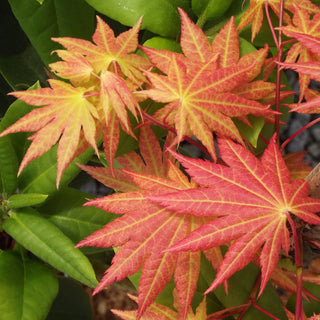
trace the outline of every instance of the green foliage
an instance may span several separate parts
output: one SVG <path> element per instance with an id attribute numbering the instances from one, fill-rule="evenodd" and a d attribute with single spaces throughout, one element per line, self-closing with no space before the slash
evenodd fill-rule
<path id="1" fill-rule="evenodd" d="M 269 0 L 270 20 L 265 15 L 261 27 L 255 18 L 243 27 L 239 26 L 253 6 L 259 4 L 264 11 L 264 1 L 206 0 L 7 0 L 5 23 L 14 25 L 0 52 L 1 94 L 9 90 L 33 90 L 47 87 L 49 77 L 62 80 L 85 89 L 82 97 L 92 105 L 97 150 L 84 144 L 63 173 L 57 190 L 57 144 L 42 156 L 31 160 L 18 176 L 19 166 L 34 137 L 27 129 L 0 137 L 0 318 L 4 320 L 35 320 L 94 319 L 89 299 L 84 287 L 103 289 L 103 285 L 97 286 L 107 265 L 110 274 L 120 263 L 119 274 L 111 275 L 117 281 L 126 278 L 139 293 L 139 309 L 137 319 L 146 312 L 160 319 L 195 319 L 204 309 L 194 312 L 206 293 L 206 311 L 209 319 L 222 316 L 228 319 L 270 319 L 270 313 L 276 319 L 287 319 L 279 293 L 272 284 L 281 287 L 281 279 L 293 270 L 275 270 L 279 273 L 273 276 L 259 296 L 260 268 L 261 243 L 244 268 L 230 276 L 223 284 L 210 292 L 206 292 L 215 279 L 218 267 L 226 254 L 228 246 L 210 248 L 198 256 L 192 251 L 187 259 L 183 251 L 177 259 L 175 253 L 164 250 L 181 241 L 199 227 L 221 216 L 200 215 L 193 219 L 190 212 L 173 213 L 154 199 L 160 192 L 177 199 L 185 189 L 208 190 L 186 177 L 173 163 L 175 159 L 165 151 L 176 146 L 179 153 L 190 154 L 189 148 L 200 148 L 202 157 L 221 158 L 215 154 L 212 131 L 221 139 L 228 137 L 240 143 L 258 157 L 266 148 L 261 135 L 269 141 L 275 131 L 272 118 L 278 112 L 270 111 L 269 106 L 275 104 L 276 74 L 265 75 L 266 56 L 259 56 L 266 44 L 271 49 L 268 58 L 279 51 L 270 30 L 280 24 L 276 13 L 272 12 L 275 0 Z M 294 279 L 284 293 L 289 296 L 287 307 L 291 312 L 311 317 L 313 311 L 319 313 L 319 303 L 312 300 L 312 294 L 319 297 L 319 285 L 314 283 L 298 290 Z M 42 108 L 39 102 L 36 106 L 17 100 L 8 106 L 6 97 L 1 108 L 0 133 L 37 108 Z M 81 169 L 112 189 L 112 195 L 95 199 L 93 195 L 80 191 L 82 180 Z M 320 49 L 306 39 L 305 59 L 317 66 Z M 247 98 L 249 88 L 254 88 L 255 82 L 266 88 L 272 82 L 274 92 Z M 70 68 L 73 72 L 69 78 L 62 72 L 52 73 L 49 65 L 60 60 L 63 55 L 62 70 Z M 282 98 L 288 104 L 293 102 L 287 80 L 283 80 Z M 236 109 L 246 100 L 251 105 L 262 107 L 255 113 Z M 300 16 L 307 20 L 318 12 L 305 0 L 303 5 L 311 7 Z M 149 248 L 157 248 L 153 242 L 167 243 L 159 252 L 151 253 Z M 114 168 L 106 150 L 118 145 L 118 149 L 108 153 L 116 156 Z M 286 2 L 285 10 L 292 16 L 297 9 Z M 190 277 L 184 293 L 178 283 L 185 282 L 186 274 Z M 304 297 L 302 310 L 296 297 L 297 290 Z M 296 259 L 295 275 L 300 282 L 299 273 L 302 268 Z M 288 117 L 288 111 L 283 105 L 280 109 L 284 120 Z M 211 78 L 215 81 L 225 81 L 222 87 L 214 87 Z M 288 249 L 285 240 L 281 240 L 282 254 Z M 51 38 L 65 37 L 63 46 Z M 95 13 L 100 19 L 100 30 L 96 30 Z M 313 272 L 306 274 L 315 282 L 319 281 Z M 292 46 L 291 42 L 282 47 L 286 54 Z M 151 309 L 156 298 L 159 314 Z M 102 20 L 111 27 L 102 32 Z M 220 106 L 215 96 L 220 97 L 227 106 Z M 110 148 L 106 137 L 116 139 Z M 287 170 L 281 167 L 282 175 L 288 180 Z M 306 100 L 318 92 L 306 92 Z M 142 224 L 152 215 L 153 219 L 147 226 Z M 106 256 L 115 256 L 111 266 Z M 253 26 L 261 30 L 252 36 Z M 146 231 L 134 234 L 142 225 Z M 232 104 L 231 99 L 240 99 L 238 105 Z M 172 227 L 172 240 L 166 233 Z M 139 247 L 143 235 L 148 238 Z M 157 277 L 166 278 L 159 285 Z M 291 228 L 291 241 L 296 230 Z M 212 122 L 221 129 L 212 129 Z M 255 76 L 249 73 L 257 67 Z M 93 180 L 85 176 L 84 183 Z M 143 16 L 141 26 L 136 22 Z M 183 236 L 179 236 L 180 228 L 184 230 Z M 169 221 L 161 220 L 167 214 Z M 126 236 L 130 227 L 133 233 Z M 166 306 L 172 309 L 165 314 Z M 136 272 L 132 272 L 131 260 Z"/>

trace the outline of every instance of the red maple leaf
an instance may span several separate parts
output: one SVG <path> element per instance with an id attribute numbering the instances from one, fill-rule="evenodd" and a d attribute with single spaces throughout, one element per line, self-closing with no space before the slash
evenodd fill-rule
<path id="1" fill-rule="evenodd" d="M 152 85 L 150 89 L 139 91 L 138 94 L 149 97 L 155 101 L 167 104 L 155 113 L 154 118 L 167 125 L 175 127 L 177 134 L 177 142 L 182 141 L 184 136 L 196 135 L 199 140 L 205 145 L 212 157 L 216 158 L 212 133 L 213 131 L 219 136 L 227 137 L 243 143 L 242 137 L 231 118 L 238 117 L 242 120 L 249 114 L 260 116 L 266 116 L 276 114 L 269 109 L 269 105 L 263 105 L 259 102 L 254 100 L 254 95 L 249 99 L 244 96 L 244 82 L 251 82 L 259 73 L 266 57 L 268 48 L 262 49 L 253 54 L 240 58 L 238 38 L 233 17 L 216 37 L 211 45 L 202 30 L 192 22 L 184 11 L 180 9 L 181 21 L 181 45 L 183 54 L 173 53 L 168 51 L 143 48 L 150 59 L 165 75 L 159 74 L 149 71 L 145 72 Z M 260 93 L 270 86 L 262 81 L 258 83 L 261 88 Z M 242 84 L 242 92 L 237 94 L 236 89 Z"/>
<path id="2" fill-rule="evenodd" d="M 269 278 L 276 266 L 281 248 L 288 254 L 290 235 L 287 224 L 290 214 L 312 224 L 320 224 L 320 219 L 315 213 L 320 211 L 320 200 L 308 198 L 308 184 L 303 180 L 297 180 L 290 182 L 290 173 L 286 166 L 275 141 L 272 139 L 260 161 L 242 146 L 228 140 L 222 139 L 219 142 L 219 148 L 223 160 L 230 166 L 225 166 L 201 160 L 191 159 L 175 154 L 175 156 L 182 164 L 193 179 L 203 187 L 150 197 L 148 198 L 172 210 L 200 217 L 219 217 L 202 226 L 166 252 L 175 252 L 204 250 L 232 242 L 220 266 L 215 280 L 206 292 L 211 291 L 251 261 L 258 250 L 263 246 L 260 258 L 262 277 L 260 293 L 263 291 Z"/>
<path id="3" fill-rule="evenodd" d="M 309 64 L 311 65 L 320 59 L 320 22 L 320 9 L 313 13 L 313 19 L 310 18 L 310 12 L 301 8 L 294 4 L 293 9 L 294 14 L 293 17 L 292 22 L 293 23 L 281 28 L 281 29 L 286 36 L 293 37 L 299 41 L 291 46 L 286 56 L 285 63 L 292 64 Z M 302 72 L 296 69 L 299 73 L 300 101 L 306 96 L 311 79 L 314 79 L 310 73 Z"/>
<path id="4" fill-rule="evenodd" d="M 141 318 L 141 320 L 165 320 L 182 319 L 184 318 L 183 311 L 180 304 L 176 290 L 173 291 L 174 297 L 174 307 L 177 311 L 177 312 L 168 307 L 154 302 L 148 308 L 144 314 Z M 190 305 L 187 315 L 187 320 L 198 320 L 207 318 L 206 297 L 204 297 L 202 301 L 197 308 L 195 314 Z M 137 319 L 137 311 L 110 310 L 115 314 L 125 320 L 133 320 Z M 138 298 L 129 294 L 129 297 L 136 302 L 138 302 Z"/>
<path id="5" fill-rule="evenodd" d="M 112 177 L 109 169 L 93 168 L 82 166 L 80 167 L 108 185 L 127 192 L 119 193 L 89 201 L 86 205 L 95 206 L 116 214 L 123 214 L 123 216 L 106 225 L 103 229 L 97 231 L 81 242 L 76 246 L 119 247 L 110 266 L 95 291 L 96 293 L 112 283 L 134 274 L 142 267 L 142 272 L 139 285 L 139 307 L 138 314 L 139 318 L 171 279 L 173 274 L 181 306 L 182 319 L 186 318 L 197 284 L 198 276 L 200 269 L 200 252 L 167 253 L 161 252 L 186 237 L 190 232 L 205 222 L 208 218 L 199 218 L 170 211 L 150 201 L 147 196 L 165 192 L 171 192 L 182 189 L 194 188 L 196 184 L 188 179 L 172 162 L 167 160 L 166 154 L 162 165 L 163 154 L 155 136 L 149 127 L 142 127 L 140 137 L 140 151 L 144 161 L 137 159 L 138 155 L 134 152 L 128 155 L 117 159 L 124 167 L 135 171 L 120 169 L 114 170 L 116 178 Z M 220 249 L 212 251 L 208 250 L 205 254 L 209 261 L 221 257 Z M 125 181 L 116 181 L 123 178 L 118 174 L 120 170 L 121 174 L 127 176 Z"/>

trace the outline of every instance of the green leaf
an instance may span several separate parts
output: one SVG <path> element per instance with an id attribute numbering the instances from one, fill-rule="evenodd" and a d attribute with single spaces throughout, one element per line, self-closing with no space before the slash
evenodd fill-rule
<path id="1" fill-rule="evenodd" d="M 143 45 L 150 48 L 159 49 L 159 50 L 164 49 L 169 50 L 175 52 L 182 52 L 181 48 L 178 42 L 175 41 L 175 40 L 162 37 L 154 37 L 145 41 Z"/>
<path id="2" fill-rule="evenodd" d="M 2 131 L 14 123 L 29 112 L 35 108 L 35 106 L 31 106 L 20 100 L 16 100 L 16 101 L 12 103 L 6 112 L 0 123 Z M 18 133 L 10 134 L 10 138 L 16 154 L 18 158 L 18 161 L 21 161 L 26 148 L 30 143 L 27 139 L 29 133 Z M 38 82 L 29 88 L 29 90 L 40 88 L 40 86 Z"/>
<path id="3" fill-rule="evenodd" d="M 264 118 L 262 117 L 255 117 L 250 115 L 248 117 L 251 124 L 252 124 L 252 128 L 237 119 L 233 119 L 238 129 L 242 136 L 243 136 L 251 143 L 253 147 L 257 147 L 258 139 L 262 129 L 264 126 Z"/>
<path id="4" fill-rule="evenodd" d="M 54 147 L 40 157 L 30 162 L 22 172 L 18 180 L 20 193 L 37 193 L 52 194 L 56 192 L 57 160 L 57 146 Z M 81 155 L 73 160 L 73 161 L 63 173 L 59 186 L 61 188 L 71 182 L 81 170 L 75 163 L 86 163 L 94 153 L 93 148 L 90 147 Z"/>
<path id="5" fill-rule="evenodd" d="M 93 269 L 87 257 L 78 249 L 74 249 L 74 243 L 66 236 L 56 226 L 46 219 L 41 216 L 34 210 L 30 208 L 24 208 L 17 212 L 11 211 L 11 216 L 4 222 L 3 226 L 4 230 L 18 242 L 27 249 L 44 261 L 73 278 L 89 286 L 95 287 L 97 283 Z"/>
<path id="6" fill-rule="evenodd" d="M 4 78 L 13 90 L 24 90 L 39 80 L 44 84 L 46 82 L 47 76 L 41 60 L 39 56 L 32 46 L 28 45 L 24 51 L 19 53 L 15 54 L 0 55 L 0 72 Z"/>
<path id="7" fill-rule="evenodd" d="M 192 9 L 195 14 L 205 20 L 210 19 L 216 19 L 221 17 L 228 9 L 233 1 L 234 0 L 192 0 Z"/>
<path id="8" fill-rule="evenodd" d="M 58 292 L 58 283 L 57 279 L 52 271 L 40 262 L 31 259 L 23 255 L 21 256 L 15 253 L 2 251 L 0 254 L 0 316 L 1 320 L 41 320 L 45 318 L 49 311 L 51 305 Z"/>
<path id="9" fill-rule="evenodd" d="M 53 223 L 76 244 L 97 230 L 101 229 L 115 218 L 115 215 L 108 213 L 103 210 L 92 206 L 88 207 L 81 206 L 86 202 L 88 198 L 92 198 L 92 196 L 88 194 L 72 188 L 64 188 L 54 195 L 39 209 L 40 213 Z M 101 251 L 101 248 L 81 248 L 82 252 L 91 253 L 94 251 Z"/>
<path id="10" fill-rule="evenodd" d="M 189 7 L 189 1 L 185 0 L 154 0 L 150 1 L 140 0 L 121 0 L 123 1 L 113 0 L 104 1 L 98 0 L 86 0 L 89 4 L 99 12 L 119 22 L 124 25 L 132 27 L 138 20 L 142 16 L 144 16 L 142 24 L 142 28 L 165 37 L 176 37 L 180 31 L 180 18 L 176 7 L 180 7 L 187 11 Z"/>
<path id="11" fill-rule="evenodd" d="M 6 194 L 11 194 L 15 192 L 17 188 L 18 182 L 17 184 L 18 160 L 11 140 L 9 136 L 5 136 L 0 139 L 0 186 L 1 192 L 8 193 Z M 0 132 L 3 128 L 0 123 Z"/>
<path id="12" fill-rule="evenodd" d="M 46 320 L 74 320 L 72 319 L 81 320 L 93 320 L 92 309 L 90 304 L 89 297 L 83 287 L 71 279 L 59 277 L 59 292 L 53 304 L 49 314 Z"/>
<path id="13" fill-rule="evenodd" d="M 250 264 L 243 269 L 237 272 L 231 277 L 228 280 L 228 295 L 226 295 L 223 284 L 213 291 L 215 296 L 225 308 L 244 304 L 250 296 L 256 281 L 259 276 L 259 268 L 251 262 Z M 269 283 L 256 303 L 261 307 L 280 319 L 286 319 L 285 313 L 282 306 L 282 303 L 279 296 L 270 283 Z M 203 281 L 207 283 L 207 289 L 215 278 L 215 272 L 209 272 L 211 268 L 210 264 L 202 258 L 200 276 Z M 262 320 L 268 320 L 271 318 L 255 308 L 251 307 L 244 315 L 243 319 L 249 320 L 253 320 L 257 319 Z"/>
<path id="14" fill-rule="evenodd" d="M 94 10 L 83 0 L 45 0 L 41 5 L 38 1 L 13 0 L 9 0 L 13 12 L 32 44 L 46 65 L 56 60 L 56 56 L 52 56 L 51 52 L 59 47 L 56 43 L 51 41 L 51 37 L 56 37 L 65 36 L 90 39 L 94 29 Z"/>
<path id="15" fill-rule="evenodd" d="M 27 194 L 19 194 L 13 195 L 8 198 L 7 203 L 8 209 L 20 208 L 25 207 L 41 204 L 42 203 L 47 199 L 48 195 L 42 194 L 38 194 L 31 193 Z"/>

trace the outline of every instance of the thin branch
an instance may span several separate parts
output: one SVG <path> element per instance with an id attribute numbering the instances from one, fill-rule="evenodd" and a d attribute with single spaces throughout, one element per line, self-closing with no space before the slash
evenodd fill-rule
<path id="1" fill-rule="evenodd" d="M 287 144 L 291 142 L 295 137 L 316 123 L 320 121 L 320 117 L 310 122 L 296 132 L 283 142 L 280 148 L 281 153 L 282 152 Z"/>
<path id="2" fill-rule="evenodd" d="M 170 131 L 176 134 L 176 130 L 173 128 L 155 119 L 150 115 L 143 110 L 141 110 L 143 117 L 147 119 L 157 126 L 158 126 L 168 131 Z M 191 138 L 187 136 L 183 136 L 183 140 L 184 140 L 192 144 L 200 150 L 206 154 L 211 157 L 211 156 L 207 149 L 201 144 Z"/>

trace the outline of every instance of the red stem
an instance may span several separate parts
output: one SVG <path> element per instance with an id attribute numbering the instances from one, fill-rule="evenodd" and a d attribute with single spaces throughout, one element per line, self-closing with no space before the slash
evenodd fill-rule
<path id="1" fill-rule="evenodd" d="M 302 295 L 302 267 L 298 267 L 296 273 L 297 280 L 296 299 L 296 305 L 295 316 L 295 320 L 303 320 L 303 314 Z"/>
<path id="2" fill-rule="evenodd" d="M 257 305 L 255 301 L 252 301 L 252 305 L 257 309 L 271 318 L 276 320 L 280 320 L 280 319 L 270 313 L 262 308 L 258 305 Z"/>
<path id="3" fill-rule="evenodd" d="M 265 11 L 268 23 L 274 40 L 276 48 L 278 49 L 279 48 L 279 44 L 274 30 L 270 16 L 269 11 L 268 1 L 265 1 Z"/>
<path id="4" fill-rule="evenodd" d="M 320 121 L 320 118 L 318 118 L 310 122 L 300 129 L 295 133 L 283 142 L 280 148 L 281 153 L 282 152 L 287 144 L 290 142 L 298 135 L 302 132 L 316 123 Z"/>
<path id="5" fill-rule="evenodd" d="M 221 311 L 219 311 L 207 316 L 207 320 L 221 319 L 229 317 L 235 314 L 239 313 L 242 308 L 248 307 L 251 305 L 249 304 L 243 304 L 245 305 L 236 306 L 225 309 Z M 230 312 L 228 311 L 229 309 L 230 311 Z"/>
<path id="6" fill-rule="evenodd" d="M 303 254 L 302 239 L 301 235 L 299 231 L 297 231 L 296 227 L 289 213 L 286 214 L 286 215 L 288 219 L 290 226 L 292 230 L 295 250 L 295 262 L 297 269 L 296 274 L 297 280 L 296 301 L 295 320 L 303 320 L 303 315 L 302 294 L 302 267 L 303 261 L 302 263 Z"/>
<path id="7" fill-rule="evenodd" d="M 164 129 L 172 132 L 175 134 L 176 134 L 176 130 L 173 128 L 155 119 L 150 115 L 143 110 L 141 110 L 143 117 L 149 120 L 155 124 L 156 125 Z M 206 154 L 211 157 L 207 149 L 202 145 L 196 141 L 191 138 L 187 136 L 183 136 L 183 139 L 188 142 L 192 144 L 198 148 L 200 150 Z"/>
<path id="8" fill-rule="evenodd" d="M 278 40 L 276 37 L 269 13 L 268 5 L 268 1 L 265 1 L 265 9 L 268 22 L 277 48 L 277 62 L 281 62 L 282 58 L 282 49 L 283 45 L 282 40 L 282 32 L 281 28 L 283 24 L 283 22 L 284 0 L 280 1 L 279 25 L 280 30 L 278 32 Z M 276 92 L 275 111 L 279 112 L 275 116 L 275 129 L 276 137 L 278 145 L 279 145 L 280 120 L 279 111 L 280 113 L 280 98 L 281 76 L 281 67 L 278 63 L 277 65 L 276 82 Z"/>

